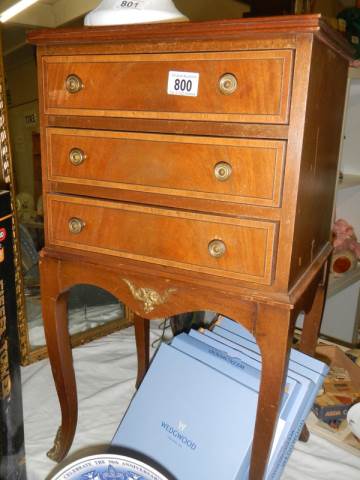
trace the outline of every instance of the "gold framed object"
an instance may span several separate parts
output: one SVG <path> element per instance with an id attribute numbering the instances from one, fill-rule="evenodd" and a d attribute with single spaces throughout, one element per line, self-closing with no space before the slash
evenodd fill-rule
<path id="1" fill-rule="evenodd" d="M 71 344 L 72 348 L 79 346 L 97 339 L 110 334 L 114 332 L 133 325 L 133 312 L 126 307 L 125 308 L 125 314 L 123 319 L 118 319 L 90 329 L 84 332 L 75 333 L 71 337 Z M 30 364 L 43 359 L 47 357 L 47 348 L 45 345 L 32 349 L 28 342 L 23 352 L 21 354 L 23 366 Z"/>
<path id="2" fill-rule="evenodd" d="M 13 211 L 15 211 L 15 205 L 14 201 L 15 195 L 13 177 L 14 179 L 11 148 L 9 138 L 9 131 L 4 68 L 2 42 L 2 32 L 0 28 L 0 150 L 1 182 L 2 186 L 11 191 L 11 206 Z M 18 227 L 16 215 L 13 215 L 13 223 L 12 227 L 15 264 L 16 297 L 17 305 L 17 314 L 21 360 L 22 365 L 27 357 L 28 342 L 28 338 L 26 326 L 24 304 L 24 293 L 22 276 L 21 271 L 21 259 L 18 238 Z"/>

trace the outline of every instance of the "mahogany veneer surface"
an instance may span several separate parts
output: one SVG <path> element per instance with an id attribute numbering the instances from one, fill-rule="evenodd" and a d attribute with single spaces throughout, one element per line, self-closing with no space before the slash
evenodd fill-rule
<path id="1" fill-rule="evenodd" d="M 181 197 L 210 199 L 227 202 L 269 206 L 279 206 L 280 202 L 285 156 L 285 142 L 275 141 L 170 135 L 136 134 L 129 132 L 78 130 L 49 128 L 46 133 L 49 152 L 48 177 L 53 181 L 60 181 L 73 185 L 74 195 L 79 184 L 101 187 L 176 195 Z M 214 175 L 214 167 L 218 162 L 231 162 L 233 172 L 228 181 L 219 182 Z M 80 165 L 74 166 L 69 160 L 69 152 L 74 148 L 79 148 L 86 154 L 86 160 Z"/>
<path id="2" fill-rule="evenodd" d="M 68 56 L 43 57 L 44 85 L 46 90 L 45 103 L 45 113 L 64 113 L 77 114 L 77 109 L 86 110 L 89 115 L 170 118 L 195 120 L 244 121 L 275 123 L 285 123 L 287 119 L 292 61 L 292 52 L 287 50 L 275 51 L 203 53 L 168 55 L 123 55 L 71 56 L 71 63 Z M 202 78 L 197 97 L 190 97 L 171 95 L 163 96 L 167 89 L 168 73 L 171 71 L 198 72 Z M 219 91 L 218 84 L 219 79 L 224 73 L 231 72 L 237 77 L 239 85 L 235 95 L 225 96 Z M 76 96 L 63 89 L 65 79 L 74 72 L 82 79 L 84 87 Z"/>

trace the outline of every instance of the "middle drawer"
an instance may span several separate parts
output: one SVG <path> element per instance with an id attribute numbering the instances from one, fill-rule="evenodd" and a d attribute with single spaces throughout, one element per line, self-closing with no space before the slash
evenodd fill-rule
<path id="1" fill-rule="evenodd" d="M 279 141 L 200 137 L 169 135 L 76 130 L 49 128 L 47 132 L 48 158 L 48 180 L 77 185 L 87 185 L 211 200 L 276 207 L 280 206 L 285 153 L 285 141 Z"/>

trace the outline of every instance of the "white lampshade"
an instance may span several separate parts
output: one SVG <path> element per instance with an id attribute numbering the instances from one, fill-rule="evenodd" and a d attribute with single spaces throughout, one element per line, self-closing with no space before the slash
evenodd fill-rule
<path id="1" fill-rule="evenodd" d="M 84 24 L 88 26 L 130 24 L 159 22 L 182 21 L 189 19 L 179 12 L 171 0 L 102 0 L 98 7 L 86 15 Z"/>

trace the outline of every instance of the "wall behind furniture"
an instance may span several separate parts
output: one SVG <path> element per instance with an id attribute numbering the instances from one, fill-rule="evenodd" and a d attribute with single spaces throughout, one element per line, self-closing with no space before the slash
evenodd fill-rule
<path id="1" fill-rule="evenodd" d="M 249 11 L 249 6 L 245 3 L 235 0 L 219 0 L 215 1 L 203 0 L 173 0 L 177 8 L 191 20 L 207 20 L 229 18 L 241 18 L 244 12 Z"/>

